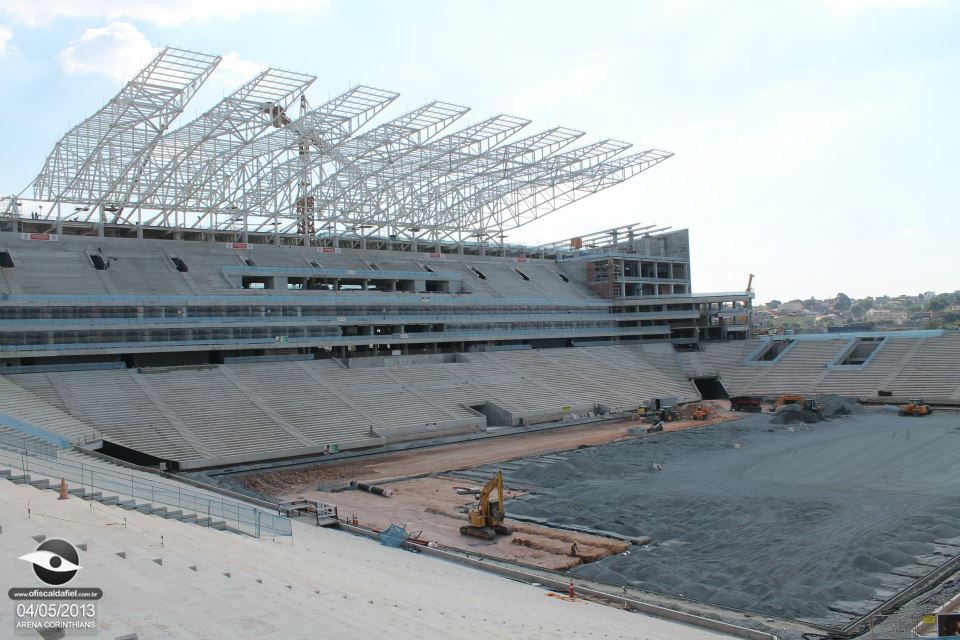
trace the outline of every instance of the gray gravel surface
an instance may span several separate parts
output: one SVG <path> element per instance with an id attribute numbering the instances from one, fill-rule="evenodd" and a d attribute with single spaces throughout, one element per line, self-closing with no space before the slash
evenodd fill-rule
<path id="1" fill-rule="evenodd" d="M 924 418 L 904 418 L 877 410 L 840 417 L 800 429 L 770 424 L 771 414 L 752 415 L 734 422 L 646 437 L 573 452 L 563 460 L 520 465 L 511 478 L 540 487 L 537 493 L 508 503 L 510 511 L 637 536 L 650 535 L 653 544 L 573 570 L 585 577 L 729 607 L 840 626 L 878 604 L 960 549 L 960 415 L 943 412 Z"/>

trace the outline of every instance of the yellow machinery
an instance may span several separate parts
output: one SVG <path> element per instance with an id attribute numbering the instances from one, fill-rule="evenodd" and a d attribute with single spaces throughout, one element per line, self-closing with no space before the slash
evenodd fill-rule
<path id="1" fill-rule="evenodd" d="M 923 401 L 923 399 L 917 399 L 900 408 L 899 415 L 904 416 L 926 416 L 932 414 L 932 408 Z"/>
<path id="2" fill-rule="evenodd" d="M 806 402 L 805 396 L 801 395 L 785 394 L 778 397 L 774 404 L 774 408 L 779 408 L 780 406 L 792 404 L 798 404 L 802 405 Z"/>
<path id="3" fill-rule="evenodd" d="M 823 407 L 817 404 L 811 399 L 807 399 L 805 396 L 796 394 L 785 394 L 778 397 L 774 404 L 773 411 L 775 411 L 782 406 L 795 404 L 799 405 L 802 409 L 818 413 L 822 413 Z"/>
<path id="4" fill-rule="evenodd" d="M 702 405 L 698 405 L 693 411 L 692 415 L 693 419 L 698 420 L 705 420 L 709 417 L 711 413 L 711 409 L 709 407 Z"/>
<path id="5" fill-rule="evenodd" d="M 504 485 L 502 472 L 498 472 L 496 476 L 487 483 L 480 492 L 478 504 L 467 512 L 469 524 L 460 528 L 460 534 L 492 541 L 497 535 L 510 535 L 514 532 L 503 523 L 505 517 L 504 508 Z M 497 499 L 492 501 L 491 496 L 495 489 L 497 493 Z"/>

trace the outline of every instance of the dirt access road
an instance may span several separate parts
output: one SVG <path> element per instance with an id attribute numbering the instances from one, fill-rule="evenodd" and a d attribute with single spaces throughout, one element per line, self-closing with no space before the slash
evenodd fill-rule
<path id="1" fill-rule="evenodd" d="M 314 466 L 256 473 L 245 477 L 244 482 L 250 488 L 265 494 L 280 497 L 317 490 L 319 484 L 328 489 L 345 485 L 353 479 L 371 483 L 388 479 L 406 478 L 474 467 L 480 465 L 613 442 L 628 437 L 627 427 L 646 425 L 637 418 L 609 423 L 581 425 L 512 435 L 391 453 L 332 463 L 320 463 Z M 714 413 L 706 421 L 684 420 L 665 424 L 666 431 L 705 426 L 739 418 L 743 415 L 726 411 L 727 402 L 706 403 L 714 406 Z"/>

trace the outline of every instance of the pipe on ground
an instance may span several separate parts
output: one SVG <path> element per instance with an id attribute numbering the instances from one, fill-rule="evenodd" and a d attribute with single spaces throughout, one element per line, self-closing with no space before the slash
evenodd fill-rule
<path id="1" fill-rule="evenodd" d="M 391 489 L 365 483 L 355 481 L 351 481 L 350 486 L 356 489 L 368 492 L 385 497 L 391 497 L 395 491 Z"/>

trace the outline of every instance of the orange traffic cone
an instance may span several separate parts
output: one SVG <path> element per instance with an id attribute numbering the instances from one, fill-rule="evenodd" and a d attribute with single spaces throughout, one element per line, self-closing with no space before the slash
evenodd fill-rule
<path id="1" fill-rule="evenodd" d="M 571 599 L 577 598 L 575 593 L 573 580 L 571 579 L 569 583 L 568 590 L 568 594 Z"/>
<path id="2" fill-rule="evenodd" d="M 69 498 L 67 484 L 64 478 L 61 478 L 60 487 L 60 491 L 59 500 L 65 500 Z"/>

